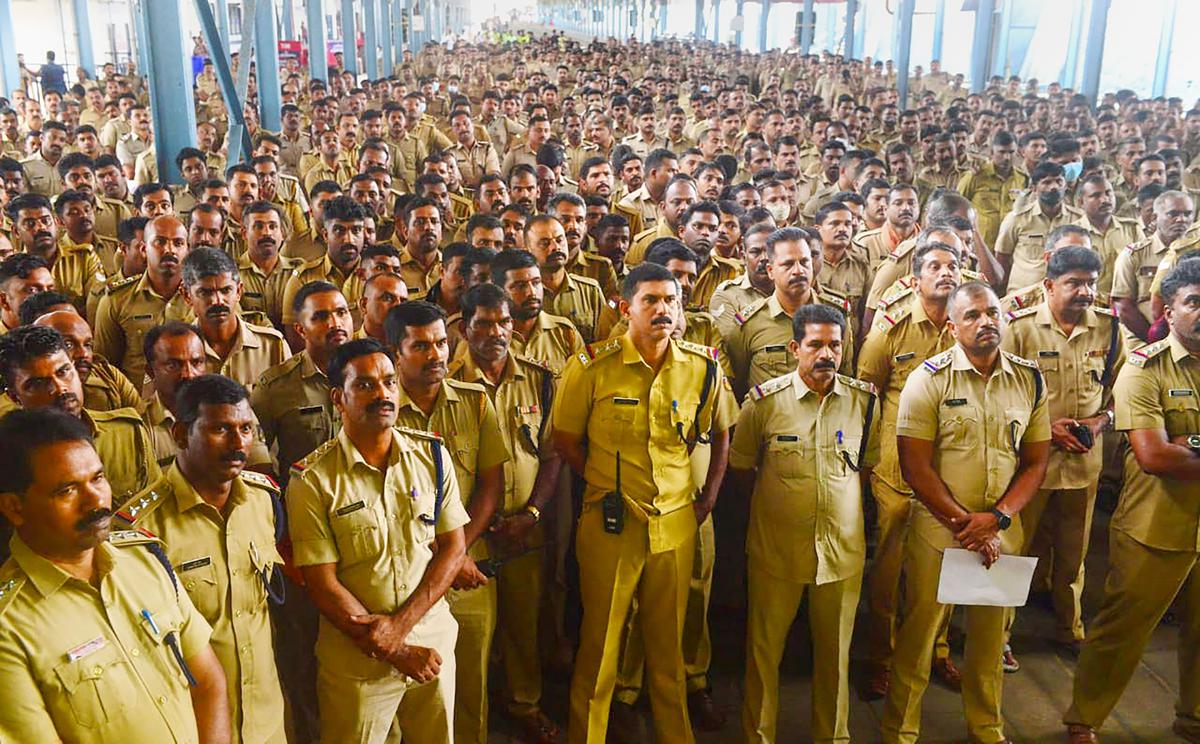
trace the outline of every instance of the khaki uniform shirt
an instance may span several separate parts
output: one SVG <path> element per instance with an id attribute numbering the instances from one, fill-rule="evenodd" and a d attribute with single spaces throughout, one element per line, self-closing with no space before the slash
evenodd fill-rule
<path id="1" fill-rule="evenodd" d="M 626 255 L 624 265 L 628 270 L 643 262 L 650 245 L 659 238 L 679 238 L 664 218 L 657 221 L 655 225 L 644 230 L 634 235 L 630 249 Z"/>
<path id="2" fill-rule="evenodd" d="M 852 245 L 866 261 L 872 272 L 876 272 L 886 262 L 888 258 L 894 256 L 898 259 L 904 255 L 909 246 L 915 247 L 916 231 L 910 238 L 904 239 L 900 238 L 889 224 L 885 223 L 882 227 L 864 231 L 857 234 L 852 240 Z"/>
<path id="3" fill-rule="evenodd" d="M 966 173 L 958 182 L 956 190 L 973 203 L 977 216 L 977 226 L 987 245 L 994 245 L 1002 219 L 1011 211 L 1018 195 L 1028 186 L 1028 177 L 1014 168 L 1006 179 L 997 174 L 993 163 L 989 160 L 981 165 L 974 171 Z"/>
<path id="4" fill-rule="evenodd" d="M 64 185 L 55 165 L 50 164 L 40 153 L 21 161 L 29 191 L 50 198 L 57 196 L 64 190 Z"/>
<path id="5" fill-rule="evenodd" d="M 1008 254 L 1011 258 L 1012 266 L 1007 286 L 1022 287 L 1044 279 L 1046 267 L 1043 256 L 1046 237 L 1058 226 L 1077 222 L 1082 215 L 1080 211 L 1064 203 L 1059 214 L 1052 218 L 1045 215 L 1039 202 L 1035 200 L 1030 204 L 1007 215 L 1001 224 L 995 246 L 996 255 Z"/>
<path id="6" fill-rule="evenodd" d="M 427 268 L 423 267 L 421 263 L 407 249 L 401 247 L 401 260 L 400 275 L 408 288 L 410 301 L 423 298 L 441 277 L 443 268 L 440 249 L 435 251 L 434 258 Z"/>
<path id="7" fill-rule="evenodd" d="M 1127 246 L 1143 239 L 1144 235 L 1139 220 L 1113 217 L 1107 231 L 1101 232 L 1093 226 L 1085 215 L 1074 223 L 1089 231 L 1093 248 L 1100 254 L 1102 269 L 1098 283 L 1099 301 L 1103 304 L 1109 304 L 1113 285 L 1116 261 L 1122 250 Z"/>
<path id="8" fill-rule="evenodd" d="M 148 430 L 153 450 L 153 455 L 160 469 L 169 468 L 177 456 L 178 448 L 172 430 L 175 420 L 174 416 L 155 392 L 150 398 L 142 414 L 143 420 Z M 246 468 L 265 466 L 269 469 L 274 465 L 260 434 L 256 434 L 255 439 L 247 450 Z"/>
<path id="9" fill-rule="evenodd" d="M 197 744 L 199 737 L 188 684 L 163 636 L 175 632 L 184 658 L 193 657 L 207 647 L 211 630 L 184 591 L 178 591 L 162 564 L 147 548 L 154 540 L 135 532 L 115 531 L 94 550 L 98 587 L 69 575 L 61 568 L 31 550 L 17 535 L 11 540 L 12 556 L 0 570 L 0 683 L 7 701 L 0 709 L 0 739 L 16 742 L 46 742 L 65 741 L 93 744 L 116 742 L 152 742 Z M 156 634 L 140 614 L 146 609 L 160 632 Z"/>
<path id="10" fill-rule="evenodd" d="M 84 407 L 95 411 L 108 411 L 120 408 L 132 408 L 140 410 L 145 404 L 138 390 L 124 374 L 100 355 L 93 355 L 93 367 L 87 379 L 83 381 Z"/>
<path id="11" fill-rule="evenodd" d="M 322 160 L 318 161 L 313 167 L 306 172 L 303 178 L 303 189 L 306 194 L 310 192 L 317 182 L 326 180 L 335 182 L 344 188 L 355 174 L 354 169 L 346 161 L 339 159 L 332 168 Z"/>
<path id="12" fill-rule="evenodd" d="M 1200 364 L 1172 334 L 1167 338 L 1132 352 L 1117 379 L 1114 392 L 1116 428 L 1125 432 L 1141 429 L 1162 431 L 1168 439 L 1200 432 Z M 1125 455 L 1125 479 L 1120 501 L 1112 518 L 1112 526 L 1142 544 L 1160 550 L 1193 553 L 1200 550 L 1200 483 L 1151 475 L 1144 472 L 1130 448 Z"/>
<path id="13" fill-rule="evenodd" d="M 1150 292 L 1152 296 L 1161 294 L 1161 284 L 1166 275 L 1175 267 L 1183 256 L 1194 253 L 1200 249 L 1200 238 L 1190 230 L 1180 238 L 1173 242 L 1158 265 L 1150 288 Z"/>
<path id="14" fill-rule="evenodd" d="M 276 452 L 277 472 L 285 475 L 293 463 L 298 462 L 334 436 L 340 428 L 340 416 L 332 404 L 329 393 L 330 386 L 324 370 L 318 369 L 307 351 L 301 351 L 280 364 L 269 369 L 261 375 L 251 394 L 251 402 L 264 434 L 265 443 Z"/>
<path id="15" fill-rule="evenodd" d="M 526 128 L 503 114 L 495 116 L 490 122 L 482 122 L 487 131 L 491 141 L 495 147 L 497 153 L 507 153 L 512 140 L 524 134 Z"/>
<path id="16" fill-rule="evenodd" d="M 477 385 L 485 390 L 495 409 L 498 426 L 508 458 L 504 465 L 504 494 L 497 511 L 498 516 L 510 516 L 522 511 L 530 498 L 542 459 L 550 457 L 553 451 L 549 415 L 554 396 L 555 381 L 554 374 L 547 366 L 526 357 L 509 354 L 499 383 L 492 384 L 480 370 L 472 356 L 468 353 L 455 359 L 449 367 L 449 375 L 454 380 Z"/>
<path id="17" fill-rule="evenodd" d="M 668 144 L 665 137 L 655 135 L 650 141 L 646 141 L 640 133 L 638 133 L 622 139 L 622 144 L 629 146 L 630 150 L 644 160 L 648 156 L 651 151 L 662 148 L 667 148 Z"/>
<path id="18" fill-rule="evenodd" d="M 618 203 L 621 207 L 626 207 L 640 214 L 642 221 L 643 229 L 650 229 L 655 227 L 658 221 L 657 204 L 652 198 L 644 183 L 641 187 L 622 198 Z"/>
<path id="19" fill-rule="evenodd" d="M 818 281 L 823 288 L 845 298 L 850 305 L 849 320 L 855 333 L 859 335 L 862 303 L 869 289 L 872 279 L 871 267 L 862 255 L 850 249 L 845 253 L 840 261 L 836 263 L 823 259 Z"/>
<path id="20" fill-rule="evenodd" d="M 287 283 L 296 269 L 304 263 L 303 259 L 280 256 L 271 274 L 265 274 L 246 252 L 238 262 L 239 273 L 245 289 L 239 304 L 244 312 L 255 312 L 265 314 L 275 325 L 282 325 L 284 291 Z"/>
<path id="21" fill-rule="evenodd" d="M 538 316 L 532 330 L 527 337 L 514 330 L 509 353 L 519 354 L 546 365 L 557 375 L 561 374 L 570 358 L 583 351 L 585 344 L 579 332 L 570 320 L 543 310 Z"/>
<path id="22" fill-rule="evenodd" d="M 292 309 L 293 302 L 300 289 L 307 283 L 319 280 L 329 282 L 341 289 L 353 273 L 345 274 L 325 254 L 317 258 L 304 262 L 292 269 L 291 276 L 286 280 L 283 292 L 281 316 L 284 327 L 289 326 L 297 320 Z"/>
<path id="23" fill-rule="evenodd" d="M 740 277 L 723 282 L 717 287 L 709 301 L 709 310 L 716 322 L 718 330 L 725 336 L 729 335 L 734 327 L 734 315 L 748 305 L 759 300 L 765 299 L 769 296 L 758 291 L 752 284 L 748 274 L 743 273 Z"/>
<path id="24" fill-rule="evenodd" d="M 262 374 L 270 368 L 281 363 L 292 355 L 282 335 L 277 330 L 249 323 L 239 318 L 236 340 L 227 355 L 223 358 L 211 347 L 207 339 L 203 340 L 209 373 L 224 375 L 240 383 L 252 391 Z"/>
<path id="25" fill-rule="evenodd" d="M 280 171 L 286 175 L 298 178 L 300 160 L 304 153 L 311 151 L 313 147 L 311 137 L 307 134 L 300 132 L 294 141 L 281 132 L 280 139 L 283 144 L 280 151 L 279 164 Z"/>
<path id="26" fill-rule="evenodd" d="M 1010 314 L 1001 348 L 1024 358 L 1036 361 L 1043 375 L 1051 422 L 1064 418 L 1075 419 L 1092 417 L 1101 412 L 1109 402 L 1113 381 L 1124 360 L 1125 347 L 1118 321 L 1110 309 L 1088 308 L 1082 322 L 1067 335 L 1059 326 L 1045 302 Z M 1098 441 L 1086 454 L 1077 454 L 1052 446 L 1048 468 L 1041 489 L 1083 489 L 1098 481 L 1102 465 L 1102 447 Z M 1111 369 L 1106 369 L 1106 362 L 1112 358 Z"/>
<path id="27" fill-rule="evenodd" d="M 688 305 L 693 309 L 703 310 L 708 308 L 713 295 L 719 286 L 726 282 L 738 278 L 743 272 L 743 266 L 740 261 L 723 257 L 712 251 L 706 265 L 700 270 L 694 283 Z"/>
<path id="28" fill-rule="evenodd" d="M 1127 246 L 1118 256 L 1114 266 L 1111 297 L 1135 300 L 1141 313 L 1149 322 L 1153 323 L 1152 302 L 1152 288 L 1159 264 L 1168 255 L 1168 247 L 1163 244 L 1159 236 L 1155 234 Z M 1130 332 L 1125 338 L 1131 350 L 1144 343 Z"/>
<path id="29" fill-rule="evenodd" d="M 124 408 L 107 411 L 95 411 L 84 408 L 81 418 L 93 432 L 95 449 L 104 467 L 106 477 L 111 486 L 114 508 L 123 503 L 132 495 L 141 491 L 160 476 L 160 469 L 154 456 L 154 451 L 149 432 L 136 409 Z"/>
<path id="30" fill-rule="evenodd" d="M 140 155 L 151 147 L 152 143 L 139 137 L 135 132 L 129 131 L 118 140 L 115 149 L 115 153 L 118 159 L 123 166 L 132 165 L 138 157 Z"/>
<path id="31" fill-rule="evenodd" d="M 484 175 L 500 172 L 500 164 L 498 155 L 492 143 L 477 140 L 469 149 L 458 142 L 447 150 L 454 156 L 460 170 L 464 184 L 469 187 L 477 187 Z"/>
<path id="32" fill-rule="evenodd" d="M 117 143 L 127 134 L 131 132 L 131 125 L 128 120 L 118 117 L 109 120 L 99 132 L 99 139 L 102 146 L 115 154 Z"/>
<path id="33" fill-rule="evenodd" d="M 283 562 L 275 548 L 276 520 L 273 500 L 279 498 L 278 488 L 266 477 L 246 470 L 233 480 L 225 509 L 219 509 L 204 501 L 175 464 L 147 490 L 132 499 L 118 515 L 134 528 L 147 530 L 164 541 L 166 554 L 192 603 L 212 628 L 211 644 L 225 673 L 233 740 L 244 744 L 276 742 L 284 739 L 284 702 L 274 658 L 274 638 L 263 575 L 270 576 Z"/>
<path id="34" fill-rule="evenodd" d="M 874 323 L 867 335 L 858 356 L 858 378 L 875 385 L 882 398 L 881 459 L 872 473 L 901 494 L 911 492 L 900 471 L 896 439 L 896 424 L 901 392 L 910 374 L 924 361 L 949 348 L 954 342 L 947 326 L 938 328 L 928 316 L 915 289 L 908 289 L 883 303 L 874 318 Z"/>
<path id="35" fill-rule="evenodd" d="M 600 284 L 590 279 L 565 272 L 564 280 L 557 293 L 553 293 L 547 285 L 544 289 L 544 311 L 567 319 L 574 324 L 584 342 L 589 343 L 607 338 L 617 317 L 604 294 Z"/>
<path id="36" fill-rule="evenodd" d="M 58 244 L 60 249 L 83 251 L 90 249 L 94 252 L 99 260 L 101 268 L 106 277 L 116 277 L 120 272 L 121 267 L 120 244 L 118 240 L 97 233 L 93 234 L 93 242 L 87 243 L 75 243 L 64 230 L 59 235 Z M 97 296 L 95 303 L 99 301 Z"/>
<path id="37" fill-rule="evenodd" d="M 183 299 L 183 293 L 179 289 L 169 300 L 157 295 L 145 274 L 139 274 L 113 283 L 98 304 L 94 325 L 94 350 L 115 363 L 135 385 L 140 387 L 144 380 L 146 363 L 143 352 L 143 338 L 151 328 L 171 320 L 193 322 L 194 315 Z"/>
<path id="38" fill-rule="evenodd" d="M 757 569 L 788 582 L 823 584 L 859 575 L 864 568 L 866 545 L 859 467 L 868 468 L 878 461 L 880 442 L 879 405 L 871 384 L 838 375 L 830 392 L 824 397 L 808 388 L 796 372 L 767 381 L 750 394 L 739 416 L 729 454 L 729 467 L 758 471 L 751 503 L 746 552 Z"/>
<path id="39" fill-rule="evenodd" d="M 99 257 L 90 245 L 58 247 L 58 254 L 50 268 L 56 290 L 69 296 L 76 307 L 82 311 L 88 311 L 86 317 L 90 319 L 95 319 L 95 310 L 106 288 L 107 277 Z"/>
<path id="40" fill-rule="evenodd" d="M 133 216 L 133 211 L 131 207 L 123 202 L 105 197 L 96 196 L 95 228 L 96 235 L 116 239 L 119 225 L 122 221 Z M 115 275 L 120 266 L 109 267 L 106 263 L 105 270 L 111 275 Z"/>
<path id="41" fill-rule="evenodd" d="M 611 260 L 604 256 L 581 249 L 572 260 L 568 259 L 567 271 L 573 275 L 588 278 L 599 284 L 606 299 L 620 298 L 620 285 Z"/>
<path id="42" fill-rule="evenodd" d="M 366 462 L 343 430 L 293 467 L 286 494 L 290 538 L 297 567 L 336 563 L 336 579 L 372 613 L 396 613 L 417 588 L 433 555 L 431 548 L 434 537 L 460 528 L 470 520 L 463 506 L 450 457 L 435 435 L 397 427 L 392 430 L 393 441 L 387 469 L 380 471 Z M 395 674 L 389 662 L 367 657 L 352 640 L 322 617 L 316 647 L 319 668 L 362 679 L 381 679 Z M 408 643 L 437 648 L 440 653 L 453 653 L 458 628 L 444 599 L 439 599 L 408 634 Z M 435 514 L 435 500 L 439 490 L 435 474 L 435 456 L 442 463 L 441 512 Z"/>
<path id="43" fill-rule="evenodd" d="M 1018 468 L 1020 446 L 1050 440 L 1050 424 L 1046 394 L 1037 397 L 1036 363 L 1002 351 L 991 376 L 985 379 L 973 366 L 959 345 L 924 361 L 909 377 L 901 394 L 896 429 L 897 435 L 933 442 L 933 466 L 960 505 L 975 513 L 993 508 L 1007 490 Z M 913 511 L 909 534 L 938 550 L 958 546 L 953 534 L 924 505 Z M 1000 533 L 1002 551 L 1011 554 L 1019 553 L 1023 544 L 1019 520 L 1014 516 L 1013 527 Z"/>
<path id="44" fill-rule="evenodd" d="M 522 144 L 509 150 L 504 157 L 500 167 L 502 174 L 506 181 L 510 176 L 513 169 L 516 165 L 525 164 L 536 168 L 536 159 L 537 153 L 529 147 L 527 143 Z"/>
<path id="45" fill-rule="evenodd" d="M 585 473 L 584 509 L 595 508 L 595 503 L 618 486 L 615 478 L 617 454 L 621 456 L 621 491 L 625 504 L 628 523 L 647 522 L 650 553 L 674 549 L 694 534 L 697 527 L 692 503 L 701 484 L 695 482 L 690 462 L 690 448 L 678 431 L 690 437 L 720 427 L 716 422 L 725 396 L 731 393 L 723 380 L 711 386 L 707 401 L 699 400 L 704 381 L 714 361 L 711 348 L 671 339 L 667 355 L 657 373 L 647 365 L 627 334 L 591 347 L 572 358 L 563 374 L 552 416 L 556 430 L 588 439 Z"/>
<path id="46" fill-rule="evenodd" d="M 733 386 L 739 395 L 744 395 L 749 388 L 787 373 L 795 364 L 795 359 L 788 350 L 788 343 L 793 339 L 792 320 L 780 303 L 776 295 L 771 296 L 750 305 L 735 314 L 733 330 L 725 339 L 733 371 Z M 810 294 L 810 304 L 827 304 L 849 314 L 850 308 L 845 300 L 822 292 L 814 287 Z M 852 354 L 843 354 L 842 373 L 853 371 Z M 843 349 L 854 349 L 853 332 L 848 328 L 843 341 Z"/>
<path id="47" fill-rule="evenodd" d="M 874 277 L 871 283 L 866 302 L 868 307 L 874 307 L 888 294 L 895 283 L 912 275 L 912 262 L 916 245 L 915 236 L 901 242 L 882 259 L 879 264 L 873 267 Z"/>

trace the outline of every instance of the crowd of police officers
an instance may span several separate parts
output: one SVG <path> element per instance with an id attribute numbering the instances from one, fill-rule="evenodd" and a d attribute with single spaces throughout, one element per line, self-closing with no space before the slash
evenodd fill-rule
<path id="1" fill-rule="evenodd" d="M 1200 742 L 1200 402 L 1200 228 L 1200 110 L 1119 90 L 1095 104 L 1057 85 L 994 77 L 978 94 L 934 63 L 910 76 L 910 108 L 899 109 L 892 64 L 658 41 L 576 43 L 552 35 L 521 45 L 429 45 L 388 79 L 364 80 L 332 67 L 327 82 L 284 70 L 281 132 L 259 127 L 253 74 L 245 113 L 254 146 L 244 162 L 226 163 L 227 111 L 210 63 L 196 79 L 197 144 L 172 154 L 184 183 L 159 181 L 144 80 L 107 65 L 95 82 L 37 96 L 18 89 L 0 108 L 0 372 L 6 392 L 0 424 L 0 507 L 11 535 L 0 577 L 0 739 L 17 742 L 485 742 L 492 703 L 528 743 L 636 738 L 636 701 L 647 692 L 657 742 L 690 742 L 696 729 L 735 728 L 711 693 L 708 613 L 719 541 L 746 601 L 741 740 L 849 741 L 851 635 L 859 624 L 857 694 L 884 703 L 880 736 L 887 742 L 916 742 L 931 676 L 959 690 L 970 741 L 1003 742 L 1002 675 L 1017 669 L 1011 608 L 961 607 L 962 667 L 952 660 L 947 638 L 955 608 L 937 602 L 942 551 L 962 547 L 989 567 L 1005 554 L 1039 557 L 1033 590 L 1053 606 L 1054 642 L 1076 666 L 1066 734 L 1071 742 L 1096 741 L 1160 619 L 1173 610 L 1180 627 L 1175 734 Z M 778 733 L 780 661 L 804 599 L 813 642 L 812 725 L 803 735 Z M 1080 602 L 1091 525 L 1099 489 L 1115 495 L 1103 605 L 1085 629 Z M 543 706 L 543 668 L 571 674 L 568 716 L 557 722 Z"/>

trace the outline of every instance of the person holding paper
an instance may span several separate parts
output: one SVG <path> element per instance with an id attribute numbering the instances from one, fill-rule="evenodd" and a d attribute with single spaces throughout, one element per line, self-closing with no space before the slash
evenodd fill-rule
<path id="1" fill-rule="evenodd" d="M 745 742 L 775 742 L 780 665 L 791 626 L 804 596 L 808 594 L 814 658 L 811 741 L 848 742 L 849 687 L 848 682 L 849 650 L 866 552 L 861 488 L 879 457 L 881 411 L 873 385 L 836 374 L 844 354 L 853 352 L 843 344 L 846 317 L 836 308 L 813 304 L 800 307 L 792 318 L 793 338 L 788 347 L 797 369 L 751 388 L 739 418 L 730 452 L 730 465 L 740 493 L 753 492 L 747 545 L 749 606 L 743 725 Z"/>
<path id="2" fill-rule="evenodd" d="M 1004 325 L 998 297 L 985 285 L 970 281 L 956 288 L 948 300 L 950 330 L 956 342 L 950 349 L 925 361 L 908 379 L 901 395 L 896 427 L 901 471 L 921 505 L 913 510 L 905 552 L 905 582 L 908 610 L 900 625 L 889 692 L 882 720 L 884 742 L 916 743 L 920 732 L 921 699 L 928 684 L 934 638 L 950 607 L 936 602 L 943 549 L 958 547 L 977 552 L 985 565 L 992 565 L 1002 553 L 1017 554 L 1023 542 L 1017 513 L 1032 499 L 1046 475 L 1051 433 L 1044 383 L 1035 363 L 1000 349 Z M 1006 741 L 1001 713 L 1002 655 L 1007 608 L 990 606 L 966 607 L 966 632 L 962 692 L 970 740 L 984 744 Z"/>
<path id="3" fill-rule="evenodd" d="M 1118 376 L 1114 391 L 1116 429 L 1127 432 L 1130 448 L 1125 457 L 1125 486 L 1111 524 L 1105 599 L 1084 644 L 1077 668 L 1071 707 L 1064 716 L 1072 744 L 1098 741 L 1096 731 L 1110 714 L 1132 676 L 1150 636 L 1176 597 L 1182 595 L 1179 648 L 1180 699 L 1176 705 L 1175 733 L 1187 741 L 1200 741 L 1200 612 L 1196 611 L 1200 587 L 1197 577 L 1200 539 L 1200 261 L 1184 259 L 1162 280 L 1161 293 L 1170 330 L 1169 337 L 1131 352 Z"/>
<path id="4" fill-rule="evenodd" d="M 1102 264 L 1099 254 L 1090 247 L 1072 246 L 1052 249 L 1043 283 L 1045 301 L 1011 313 L 1002 348 L 1025 358 L 1036 360 L 1044 378 L 1051 422 L 1052 447 L 1045 482 L 1021 514 L 1025 553 L 1037 546 L 1036 554 L 1048 558 L 1053 554 L 1049 577 L 1056 621 L 1054 641 L 1077 654 L 1084 635 L 1080 603 L 1083 586 L 1085 558 L 1102 462 L 1101 432 L 1111 427 L 1111 385 L 1124 359 L 1124 344 L 1118 320 L 1111 310 L 1094 306 Z M 1082 231 L 1078 226 L 1061 226 L 1050 234 L 1051 246 L 1067 231 Z"/>

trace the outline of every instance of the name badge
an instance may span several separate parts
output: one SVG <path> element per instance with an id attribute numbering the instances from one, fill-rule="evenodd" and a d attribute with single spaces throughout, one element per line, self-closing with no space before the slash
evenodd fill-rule
<path id="1" fill-rule="evenodd" d="M 151 314 L 143 314 L 139 315 L 134 315 L 132 320 L 136 321 L 147 320 L 152 320 L 154 316 Z"/>
<path id="2" fill-rule="evenodd" d="M 894 362 L 898 363 L 910 360 L 916 357 L 916 352 L 907 352 L 894 356 Z"/>
<path id="3" fill-rule="evenodd" d="M 1194 391 L 1191 389 L 1170 389 L 1169 392 L 1169 397 L 1189 397 L 1194 395 Z"/>
<path id="4" fill-rule="evenodd" d="M 181 573 L 211 565 L 211 556 L 205 556 L 203 557 L 184 562 L 177 567 L 177 571 Z"/>
<path id="5" fill-rule="evenodd" d="M 315 405 L 313 406 L 303 407 L 297 410 L 300 415 L 309 415 L 323 412 L 323 407 L 320 405 Z"/>
<path id="6" fill-rule="evenodd" d="M 102 637 L 96 637 L 68 651 L 66 655 L 69 661 L 73 662 L 82 659 L 103 648 L 108 644 L 107 640 Z"/>
<path id="7" fill-rule="evenodd" d="M 250 298 L 257 298 L 261 299 L 264 295 L 261 293 L 244 291 L 243 296 Z"/>
<path id="8" fill-rule="evenodd" d="M 336 510 L 335 514 L 338 516 L 344 516 L 365 508 L 365 502 L 361 501 L 358 501 Z"/>
<path id="9" fill-rule="evenodd" d="M 615 397 L 613 400 L 614 405 L 623 406 L 637 406 L 640 401 L 638 398 L 629 398 Z"/>
<path id="10" fill-rule="evenodd" d="M 1157 273 L 1158 268 L 1157 265 L 1144 265 L 1138 269 L 1138 274 L 1144 276 L 1151 276 Z"/>
<path id="11" fill-rule="evenodd" d="M 967 405 L 967 399 L 963 398 L 956 398 L 952 399 L 949 399 L 944 402 L 947 407 L 956 407 L 963 406 Z"/>
<path id="12" fill-rule="evenodd" d="M 768 353 L 783 352 L 787 350 L 787 344 L 780 344 L 778 345 L 770 345 L 763 348 L 763 351 Z"/>
<path id="13" fill-rule="evenodd" d="M 798 442 L 800 438 L 796 435 L 777 435 L 777 441 L 782 442 Z"/>
<path id="14" fill-rule="evenodd" d="M 1060 356 L 1059 352 L 1055 350 L 1038 350 L 1038 358 L 1056 358 Z"/>

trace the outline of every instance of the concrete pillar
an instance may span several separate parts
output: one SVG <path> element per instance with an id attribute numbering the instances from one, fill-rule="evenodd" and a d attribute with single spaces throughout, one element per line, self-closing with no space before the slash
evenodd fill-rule
<path id="1" fill-rule="evenodd" d="M 970 71 L 970 91 L 976 93 L 982 92 L 986 85 L 988 74 L 990 68 L 989 61 L 991 49 L 991 39 L 994 20 L 995 0 L 978 0 L 975 12 L 975 18 Z"/>
<path id="2" fill-rule="evenodd" d="M 1007 74 L 1013 6 L 1013 0 L 1000 0 L 1001 5 L 1000 12 L 1000 22 L 999 35 L 995 57 L 992 61 L 992 75 L 1004 76 Z"/>
<path id="3" fill-rule="evenodd" d="M 341 27 L 343 43 L 343 50 L 344 68 L 357 77 L 360 70 L 357 54 L 357 35 L 354 10 L 355 4 L 353 0 L 342 0 L 341 5 L 342 20 Z"/>
<path id="4" fill-rule="evenodd" d="M 223 45 L 228 52 L 230 43 L 229 23 L 228 0 L 216 0 L 216 19 Z"/>
<path id="5" fill-rule="evenodd" d="M 281 15 L 282 30 L 283 38 L 287 40 L 296 40 L 293 0 L 283 0 Z"/>
<path id="6" fill-rule="evenodd" d="M 151 107 L 155 140 L 155 149 L 160 181 L 179 184 L 184 181 L 174 162 L 175 156 L 181 148 L 195 145 L 196 124 L 190 64 L 189 46 L 185 45 L 184 24 L 181 15 L 181 0 L 151 0 L 140 5 L 140 13 L 144 19 L 143 36 L 139 41 L 147 48 L 149 68 L 143 71 L 149 80 Z"/>
<path id="7" fill-rule="evenodd" d="M 390 77 L 393 73 L 396 56 L 393 45 L 392 26 L 393 21 L 391 10 L 392 0 L 380 0 L 378 20 L 380 29 L 379 38 L 382 55 L 382 77 Z M 398 24 L 399 18 L 394 21 Z"/>
<path id="8" fill-rule="evenodd" d="M 744 11 L 744 0 L 737 0 L 736 5 L 738 23 L 742 25 L 734 32 L 734 43 L 736 48 L 741 49 L 743 48 Z"/>
<path id="9" fill-rule="evenodd" d="M 281 131 L 281 98 L 280 67 L 278 49 L 278 34 L 275 15 L 275 3 L 271 0 L 259 0 L 255 12 L 255 55 L 261 122 L 262 127 L 271 131 Z"/>
<path id="10" fill-rule="evenodd" d="M 1087 46 L 1085 52 L 1083 77 L 1081 90 L 1088 98 L 1093 106 L 1098 98 L 1101 69 L 1103 59 L 1108 17 L 1111 0 L 1092 0 L 1087 33 Z"/>
<path id="11" fill-rule="evenodd" d="M 769 18 L 771 5 L 770 0 L 762 0 L 762 5 L 758 31 L 759 49 L 760 53 L 765 52 L 767 48 L 767 38 L 769 26 Z"/>
<path id="12" fill-rule="evenodd" d="M 1062 70 L 1059 77 L 1059 83 L 1065 87 L 1075 88 L 1076 78 L 1078 66 L 1078 55 L 1081 42 L 1083 23 L 1083 6 L 1082 2 L 1077 2 L 1073 9 L 1067 45 L 1067 51 Z"/>
<path id="13" fill-rule="evenodd" d="M 88 0 L 73 0 L 73 4 L 76 27 L 77 39 L 78 65 L 94 76 L 96 71 L 92 36 L 88 8 Z"/>
<path id="14" fill-rule="evenodd" d="M 897 11 L 896 50 L 895 54 L 897 77 L 897 88 L 899 96 L 899 107 L 902 111 L 908 107 L 909 69 L 910 65 L 913 18 L 916 0 L 899 0 Z"/>

